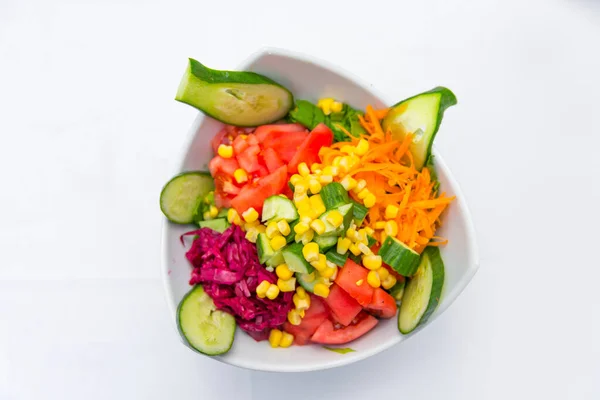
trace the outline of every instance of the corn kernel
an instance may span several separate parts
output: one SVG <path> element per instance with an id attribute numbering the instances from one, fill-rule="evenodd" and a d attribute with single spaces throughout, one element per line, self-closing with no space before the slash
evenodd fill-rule
<path id="1" fill-rule="evenodd" d="M 319 257 L 319 248 L 317 243 L 311 242 L 303 246 L 302 252 L 305 259 L 309 262 L 318 261 Z"/>
<path id="2" fill-rule="evenodd" d="M 273 300 L 279 295 L 280 291 L 279 287 L 275 284 L 270 284 L 269 288 L 267 289 L 266 296 L 268 299 Z"/>
<path id="3" fill-rule="evenodd" d="M 336 113 L 338 113 L 342 111 L 343 105 L 342 103 L 337 101 L 333 101 L 330 106 L 330 108 L 331 112 Z"/>
<path id="4" fill-rule="evenodd" d="M 348 157 L 342 157 L 341 161 L 340 162 L 339 168 L 341 172 L 346 172 L 350 170 L 350 158 Z"/>
<path id="5" fill-rule="evenodd" d="M 285 238 L 281 235 L 275 235 L 270 241 L 271 246 L 275 251 L 279 250 L 284 247 L 287 243 Z"/>
<path id="6" fill-rule="evenodd" d="M 340 162 L 342 157 L 341 156 L 338 156 L 334 157 L 334 158 L 332 162 L 332 166 L 339 167 Z"/>
<path id="7" fill-rule="evenodd" d="M 369 232 L 368 234 L 367 228 L 362 228 L 364 229 L 360 229 L 357 234 L 357 239 L 366 244 L 368 244 L 368 238 Z"/>
<path id="8" fill-rule="evenodd" d="M 312 194 L 317 194 L 321 191 L 322 187 L 321 182 L 320 184 L 319 180 L 313 178 L 309 180 L 309 189 Z"/>
<path id="9" fill-rule="evenodd" d="M 326 298 L 330 295 L 329 294 L 330 290 L 328 286 L 322 283 L 316 283 L 314 287 L 314 294 L 321 297 Z"/>
<path id="10" fill-rule="evenodd" d="M 307 310 L 310 306 L 310 297 L 306 296 L 305 298 L 301 298 L 297 293 L 293 295 L 293 302 L 295 306 L 295 307 L 298 311 Z"/>
<path id="11" fill-rule="evenodd" d="M 332 175 L 328 175 L 322 174 L 319 178 L 321 184 L 327 184 L 332 182 L 333 181 L 333 177 Z"/>
<path id="12" fill-rule="evenodd" d="M 382 268 L 377 269 L 377 272 L 379 277 L 382 282 L 386 280 L 390 274 L 388 269 L 384 267 L 380 267 Z"/>
<path id="13" fill-rule="evenodd" d="M 237 183 L 240 184 L 248 181 L 248 176 L 247 172 L 243 169 L 241 168 L 239 168 L 235 170 L 234 174 L 234 178 Z"/>
<path id="14" fill-rule="evenodd" d="M 353 189 L 356 185 L 357 183 L 355 179 L 348 175 L 344 177 L 340 183 L 341 183 L 345 190 L 349 191 Z"/>
<path id="15" fill-rule="evenodd" d="M 335 267 L 333 275 L 329 278 L 331 281 L 335 281 L 336 277 L 337 279 L 338 274 L 340 267 L 339 269 L 336 265 L 336 269 Z"/>
<path id="16" fill-rule="evenodd" d="M 270 344 L 272 348 L 276 348 L 280 345 L 283 335 L 282 331 L 278 329 L 272 329 L 270 332 L 269 339 L 268 339 Z"/>
<path id="17" fill-rule="evenodd" d="M 291 229 L 287 221 L 285 220 L 281 220 L 277 222 L 277 227 L 280 233 L 285 236 L 289 235 L 291 231 Z"/>
<path id="18" fill-rule="evenodd" d="M 399 209 L 398 207 L 392 204 L 390 204 L 386 207 L 385 212 L 385 218 L 388 219 L 393 219 L 397 217 Z"/>
<path id="19" fill-rule="evenodd" d="M 310 229 L 302 235 L 301 240 L 304 246 L 305 245 L 309 243 L 313 240 L 314 236 L 314 231 L 311 229 Z"/>
<path id="20" fill-rule="evenodd" d="M 295 291 L 296 283 L 296 278 L 292 278 L 285 280 L 280 278 L 277 282 L 277 286 L 281 292 L 293 292 Z"/>
<path id="21" fill-rule="evenodd" d="M 291 324 L 296 326 L 301 324 L 301 317 L 298 310 L 294 309 L 293 309 L 289 311 L 287 315 L 287 318 L 290 323 Z"/>
<path id="22" fill-rule="evenodd" d="M 320 275 L 325 278 L 330 279 L 337 273 L 337 266 L 334 265 L 333 267 L 327 266 L 326 267 L 323 271 L 320 271 Z"/>
<path id="23" fill-rule="evenodd" d="M 391 274 L 388 275 L 381 283 L 384 289 L 388 290 L 395 286 L 397 282 L 397 280 L 395 276 Z"/>
<path id="24" fill-rule="evenodd" d="M 232 158 L 233 154 L 233 150 L 232 146 L 223 144 L 220 144 L 217 151 L 219 156 L 226 159 Z"/>
<path id="25" fill-rule="evenodd" d="M 351 226 L 346 232 L 346 237 L 352 240 L 355 240 L 356 234 L 357 233 L 355 228 Z"/>
<path id="26" fill-rule="evenodd" d="M 293 196 L 293 200 L 296 204 L 296 202 L 300 202 L 309 198 L 306 192 L 302 193 L 300 193 L 294 192 Z"/>
<path id="27" fill-rule="evenodd" d="M 376 196 L 372 193 L 370 193 L 364 198 L 363 203 L 365 207 L 370 208 L 374 206 L 376 202 Z"/>
<path id="28" fill-rule="evenodd" d="M 267 292 L 271 285 L 271 283 L 266 280 L 264 280 L 257 286 L 256 291 L 257 295 L 259 298 L 263 298 L 265 297 Z"/>
<path id="29" fill-rule="evenodd" d="M 251 223 L 257 221 L 257 220 L 259 216 L 258 212 L 252 207 L 250 207 L 250 208 L 243 212 L 242 215 L 243 218 L 246 222 Z"/>
<path id="30" fill-rule="evenodd" d="M 325 270 L 327 266 L 326 262 L 327 262 L 326 256 L 323 254 L 318 254 L 318 259 L 315 261 L 310 262 L 311 265 L 320 272 L 322 276 L 323 274 L 321 272 Z"/>
<path id="31" fill-rule="evenodd" d="M 312 210 L 309 215 L 301 215 L 299 221 L 301 223 L 303 223 L 309 226 L 310 226 L 310 224 L 313 220 Z"/>
<path id="32" fill-rule="evenodd" d="M 260 226 L 260 222 L 257 220 L 256 220 L 252 222 L 247 222 L 243 224 L 243 227 L 245 231 L 247 231 L 251 229 L 256 229 Z"/>
<path id="33" fill-rule="evenodd" d="M 325 115 L 329 115 L 331 112 L 331 107 L 334 102 L 334 99 L 330 98 L 323 98 L 318 101 L 317 106 L 317 107 L 321 108 L 321 109 Z"/>
<path id="34" fill-rule="evenodd" d="M 369 148 L 369 144 L 366 140 L 361 138 L 356 146 L 356 150 L 355 151 L 357 155 L 362 156 L 366 154 L 368 152 Z"/>
<path id="35" fill-rule="evenodd" d="M 310 167 L 311 172 L 314 174 L 315 174 L 319 171 L 321 171 L 321 164 L 317 163 L 313 163 Z"/>
<path id="36" fill-rule="evenodd" d="M 304 179 L 301 175 L 297 174 L 293 174 L 290 178 L 289 182 L 293 185 L 296 186 L 299 182 L 304 180 Z"/>
<path id="37" fill-rule="evenodd" d="M 364 188 L 364 189 L 359 192 L 358 191 L 357 197 L 362 200 L 366 198 L 370 193 L 369 189 L 368 188 Z"/>
<path id="38" fill-rule="evenodd" d="M 398 225 L 395 220 L 391 220 L 386 222 L 385 231 L 386 234 L 393 237 L 396 237 L 398 233 Z"/>
<path id="39" fill-rule="evenodd" d="M 375 229 L 381 230 L 379 229 L 385 229 L 386 223 L 386 221 L 376 221 L 374 225 Z"/>
<path id="40" fill-rule="evenodd" d="M 367 283 L 371 286 L 375 288 L 377 288 L 381 286 L 381 282 L 379 276 L 376 271 L 369 271 L 369 272 L 367 276 Z"/>
<path id="41" fill-rule="evenodd" d="M 260 233 L 266 233 L 266 226 L 264 225 L 258 224 L 260 225 L 257 225 L 255 229 Z"/>
<path id="42" fill-rule="evenodd" d="M 266 230 L 265 232 L 268 238 L 271 239 L 280 233 L 278 229 L 277 224 L 275 221 L 272 221 L 267 224 Z"/>
<path id="43" fill-rule="evenodd" d="M 382 260 L 381 256 L 372 254 L 369 255 L 365 255 L 363 258 L 363 266 L 370 270 L 376 270 L 382 267 Z"/>
<path id="44" fill-rule="evenodd" d="M 301 235 L 308 231 L 311 228 L 306 223 L 300 222 L 294 226 L 294 232 L 297 234 Z"/>
<path id="45" fill-rule="evenodd" d="M 356 244 L 351 244 L 349 247 L 350 252 L 356 256 L 359 256 L 361 253 L 361 251 Z"/>
<path id="46" fill-rule="evenodd" d="M 374 229 L 370 227 L 365 227 L 367 228 L 364 228 L 368 236 L 369 235 L 373 235 L 374 231 Z"/>
<path id="47" fill-rule="evenodd" d="M 355 147 L 351 145 L 343 145 L 340 149 L 340 151 L 349 154 L 353 154 L 355 150 Z"/>
<path id="48" fill-rule="evenodd" d="M 364 179 L 360 179 L 357 183 L 356 187 L 353 189 L 354 193 L 360 193 L 366 187 L 367 183 Z"/>
<path id="49" fill-rule="evenodd" d="M 336 228 L 343 224 L 343 219 L 344 219 L 342 215 L 339 211 L 335 210 L 331 210 L 328 214 L 326 218 L 327 222 L 328 222 Z"/>
<path id="50" fill-rule="evenodd" d="M 360 286 L 365 282 L 363 281 L 365 280 L 361 279 L 357 281 L 356 280 L 356 285 L 359 286 Z"/>
<path id="51" fill-rule="evenodd" d="M 209 213 L 212 218 L 216 218 L 218 214 L 219 210 L 216 206 L 212 205 L 209 208 Z"/>
<path id="52" fill-rule="evenodd" d="M 305 317 L 305 310 L 298 310 L 299 312 L 300 317 L 303 318 Z"/>
<path id="53" fill-rule="evenodd" d="M 298 195 L 305 194 L 307 191 L 307 186 L 305 180 L 303 180 L 294 185 L 294 190 L 295 194 L 300 194 Z"/>
<path id="54" fill-rule="evenodd" d="M 357 247 L 360 249 L 361 253 L 362 253 L 365 255 L 371 255 L 372 253 L 371 249 L 365 244 L 361 242 L 362 243 L 358 243 Z"/>
<path id="55" fill-rule="evenodd" d="M 315 216 L 316 217 L 317 217 L 322 214 L 326 211 L 326 208 L 324 204 L 320 194 L 315 194 L 309 198 L 311 208 Z"/>
<path id="56" fill-rule="evenodd" d="M 235 209 L 234 208 L 230 208 L 228 211 L 227 215 L 227 219 L 229 223 L 239 225 L 241 224 L 241 220 L 239 215 Z"/>
<path id="57" fill-rule="evenodd" d="M 296 290 L 296 292 L 300 298 L 304 298 L 308 297 L 306 290 L 301 286 L 299 286 Z M 314 277 L 314 272 L 313 275 Z"/>
<path id="58" fill-rule="evenodd" d="M 310 226 L 316 233 L 320 235 L 324 233 L 326 228 L 325 223 L 319 219 L 316 219 L 311 222 Z"/>
<path id="59" fill-rule="evenodd" d="M 285 280 L 292 278 L 294 272 L 290 270 L 287 264 L 283 263 L 279 265 L 278 265 L 275 270 L 277 276 L 282 279 Z"/>
<path id="60" fill-rule="evenodd" d="M 334 177 L 338 175 L 339 173 L 339 167 L 335 166 L 326 166 L 323 170 L 323 174 L 326 175 L 330 175 Z"/>
<path id="61" fill-rule="evenodd" d="M 260 233 L 254 228 L 250 228 L 252 229 L 248 229 L 245 235 L 245 238 L 252 243 L 256 243 L 258 237 L 258 233 Z"/>
<path id="62" fill-rule="evenodd" d="M 350 239 L 346 238 L 341 238 L 341 236 L 338 240 L 336 250 L 338 254 L 346 254 L 349 248 L 352 243 Z"/>
<path id="63" fill-rule="evenodd" d="M 279 345 L 279 347 L 283 348 L 287 348 L 291 346 L 293 343 L 294 337 L 292 334 L 285 332 L 283 332 L 282 335 Z"/>
<path id="64" fill-rule="evenodd" d="M 306 177 L 310 174 L 310 170 L 306 163 L 305 162 L 301 162 L 303 163 L 298 164 L 298 172 L 302 177 Z"/>

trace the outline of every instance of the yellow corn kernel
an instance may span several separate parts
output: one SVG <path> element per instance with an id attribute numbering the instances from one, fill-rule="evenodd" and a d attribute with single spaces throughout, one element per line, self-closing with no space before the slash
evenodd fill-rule
<path id="1" fill-rule="evenodd" d="M 323 271 L 325 270 L 327 266 L 326 261 L 327 263 L 326 256 L 323 254 L 319 254 L 317 260 L 315 261 L 310 262 L 310 263 L 317 271 L 321 272 L 321 276 Z"/>
<path id="2" fill-rule="evenodd" d="M 280 233 L 285 236 L 289 235 L 291 231 L 291 229 L 287 221 L 285 220 L 281 220 L 277 222 L 277 227 Z"/>
<path id="3" fill-rule="evenodd" d="M 363 281 L 365 280 L 361 279 L 357 281 L 356 280 L 356 285 L 359 286 L 360 286 L 365 282 Z"/>
<path id="4" fill-rule="evenodd" d="M 256 229 L 260 226 L 260 222 L 258 220 L 254 220 L 256 221 L 248 222 L 244 223 L 243 226 L 244 230 L 248 231 L 248 230 L 252 229 Z"/>
<path id="5" fill-rule="evenodd" d="M 368 244 L 368 237 L 369 233 L 368 233 L 366 228 L 362 228 L 364 229 L 360 229 L 357 233 L 357 240 L 359 240 L 365 244 Z"/>
<path id="6" fill-rule="evenodd" d="M 331 106 L 334 102 L 334 98 L 322 98 L 318 100 L 317 107 L 322 109 L 321 110 L 325 113 L 323 114 L 328 115 L 331 113 Z"/>
<path id="7" fill-rule="evenodd" d="M 367 283 L 371 286 L 375 288 L 377 288 L 381 286 L 381 282 L 379 276 L 376 271 L 369 271 L 369 272 L 367 276 Z"/>
<path id="8" fill-rule="evenodd" d="M 246 222 L 251 223 L 257 221 L 257 220 L 259 216 L 258 212 L 252 207 L 250 207 L 250 208 L 243 212 L 242 215 L 243 218 Z"/>
<path id="9" fill-rule="evenodd" d="M 370 208 L 374 206 L 376 202 L 376 196 L 372 193 L 370 193 L 364 198 L 363 203 L 365 207 Z"/>
<path id="10" fill-rule="evenodd" d="M 356 146 L 356 150 L 355 151 L 357 155 L 362 156 L 366 154 L 369 150 L 369 144 L 366 140 L 361 138 Z"/>
<path id="11" fill-rule="evenodd" d="M 305 259 L 309 262 L 318 261 L 319 257 L 319 248 L 317 243 L 311 242 L 303 246 L 302 252 Z"/>
<path id="12" fill-rule="evenodd" d="M 310 306 L 310 297 L 300 298 L 299 294 L 294 294 L 293 297 L 293 302 L 295 306 L 295 308 L 299 311 L 307 310 Z"/>
<path id="13" fill-rule="evenodd" d="M 232 146 L 223 144 L 220 144 L 217 151 L 219 156 L 226 159 L 232 158 L 233 154 L 233 150 Z"/>
<path id="14" fill-rule="evenodd" d="M 306 163 L 305 162 L 301 162 L 303 163 L 298 164 L 298 172 L 302 177 L 306 177 L 310 174 L 310 170 Z"/>
<path id="15" fill-rule="evenodd" d="M 271 285 L 271 283 L 266 280 L 264 280 L 257 286 L 256 291 L 257 295 L 259 298 L 263 298 L 265 297 L 267 292 Z"/>
<path id="16" fill-rule="evenodd" d="M 336 228 L 343 224 L 343 218 L 342 214 L 338 211 L 337 210 L 333 210 L 328 213 L 328 214 L 326 218 L 327 222 L 328 222 Z"/>
<path id="17" fill-rule="evenodd" d="M 341 158 L 339 166 L 340 172 L 348 172 L 350 169 L 350 158 L 348 157 L 343 157 Z"/>
<path id="18" fill-rule="evenodd" d="M 285 280 L 280 278 L 277 282 L 277 286 L 281 292 L 294 292 L 296 287 L 296 278 L 292 278 Z"/>
<path id="19" fill-rule="evenodd" d="M 364 229 L 368 236 L 369 235 L 373 235 L 374 231 L 374 229 L 370 227 L 368 227 L 364 228 Z"/>
<path id="20" fill-rule="evenodd" d="M 294 203 L 303 201 L 304 200 L 308 199 L 308 196 L 306 192 L 304 193 L 300 193 L 294 192 L 293 197 L 293 199 Z"/>
<path id="21" fill-rule="evenodd" d="M 342 103 L 337 101 L 333 101 L 330 106 L 330 108 L 331 112 L 336 113 L 340 112 L 342 111 L 343 105 Z"/>
<path id="22" fill-rule="evenodd" d="M 357 233 L 355 228 L 351 226 L 346 232 L 346 237 L 352 240 L 355 240 L 356 234 Z"/>
<path id="23" fill-rule="evenodd" d="M 340 151 L 349 154 L 353 154 L 355 150 L 355 147 L 351 145 L 343 145 L 340 149 Z"/>
<path id="24" fill-rule="evenodd" d="M 326 228 L 325 223 L 319 219 L 316 219 L 311 222 L 310 226 L 316 233 L 320 235 L 324 233 Z"/>
<path id="25" fill-rule="evenodd" d="M 338 175 L 339 173 L 339 168 L 335 166 L 326 166 L 323 170 L 323 174 L 326 175 L 330 175 L 334 177 Z"/>
<path id="26" fill-rule="evenodd" d="M 275 251 L 279 250 L 284 247 L 287 243 L 285 238 L 281 235 L 275 235 L 270 241 L 271 246 Z"/>
<path id="27" fill-rule="evenodd" d="M 229 223 L 238 225 L 241 224 L 241 220 L 239 215 L 235 209 L 234 208 L 230 208 L 228 211 L 227 215 L 227 219 Z"/>
<path id="28" fill-rule="evenodd" d="M 378 221 L 374 223 L 374 228 L 379 230 L 381 229 L 385 229 L 386 223 L 386 221 Z"/>
<path id="29" fill-rule="evenodd" d="M 314 287 L 314 294 L 321 297 L 326 298 L 329 296 L 330 290 L 328 286 L 322 283 L 316 283 Z"/>
<path id="30" fill-rule="evenodd" d="M 368 255 L 365 255 L 362 260 L 363 262 L 363 266 L 368 269 L 371 270 L 377 270 L 382 267 L 382 260 L 381 256 L 372 254 Z"/>
<path id="31" fill-rule="evenodd" d="M 320 182 L 322 185 L 330 183 L 333 181 L 333 177 L 332 175 L 328 175 L 322 174 L 319 178 Z"/>
<path id="32" fill-rule="evenodd" d="M 296 186 L 299 182 L 304 180 L 304 179 L 301 175 L 297 174 L 293 174 L 290 178 L 289 182 L 293 185 Z"/>
<path id="33" fill-rule="evenodd" d="M 316 173 L 321 170 L 322 165 L 318 163 L 313 163 L 310 167 L 310 169 L 312 173 Z"/>
<path id="34" fill-rule="evenodd" d="M 337 273 L 337 266 L 334 265 L 333 267 L 329 266 L 326 266 L 326 268 L 324 270 L 320 271 L 320 275 L 325 278 L 330 279 Z"/>
<path id="35" fill-rule="evenodd" d="M 364 179 L 359 179 L 361 180 L 357 181 L 357 184 L 354 189 L 353 188 L 354 193 L 360 193 L 366 187 L 367 183 Z"/>
<path id="36" fill-rule="evenodd" d="M 377 269 L 377 272 L 379 277 L 382 282 L 386 280 L 390 274 L 388 269 L 384 267 L 380 267 L 382 268 Z"/>
<path id="37" fill-rule="evenodd" d="M 300 217 L 299 222 L 307 225 L 310 226 L 310 224 L 313 220 L 313 214 L 311 210 L 310 212 L 307 216 L 307 214 L 302 215 L 301 213 Z"/>
<path id="38" fill-rule="evenodd" d="M 293 344 L 294 336 L 291 334 L 283 331 L 281 339 L 279 343 L 279 347 L 283 348 L 287 348 L 291 346 Z"/>
<path id="39" fill-rule="evenodd" d="M 338 156 L 334 157 L 334 158 L 332 162 L 332 166 L 339 167 L 340 162 L 342 157 L 341 156 Z"/>
<path id="40" fill-rule="evenodd" d="M 299 286 L 296 290 L 296 292 L 300 298 L 304 298 L 309 297 L 307 294 L 306 290 L 301 286 Z M 314 272 L 313 275 L 314 277 Z"/>
<path id="41" fill-rule="evenodd" d="M 311 229 L 310 229 L 302 235 L 301 240 L 304 246 L 305 245 L 309 243 L 313 240 L 314 236 L 314 231 Z"/>
<path id="42" fill-rule="evenodd" d="M 278 229 L 277 224 L 275 221 L 272 221 L 267 224 L 266 230 L 265 232 L 268 238 L 271 239 L 280 233 Z"/>
<path id="43" fill-rule="evenodd" d="M 365 255 L 369 255 L 373 253 L 372 252 L 370 248 L 365 244 L 361 242 L 357 244 L 357 246 L 361 252 L 362 253 Z"/>
<path id="44" fill-rule="evenodd" d="M 388 219 L 393 219 L 397 217 L 399 209 L 398 207 L 392 204 L 390 204 L 386 207 L 385 212 L 385 218 Z"/>
<path id="45" fill-rule="evenodd" d="M 279 295 L 280 291 L 279 287 L 275 284 L 270 284 L 269 288 L 267 289 L 266 296 L 268 299 L 273 300 Z"/>
<path id="46" fill-rule="evenodd" d="M 349 247 L 350 252 L 356 256 L 359 256 L 361 253 L 361 251 L 356 244 L 351 244 Z"/>
<path id="47" fill-rule="evenodd" d="M 260 233 L 254 228 L 250 228 L 252 229 L 247 229 L 245 236 L 246 239 L 252 243 L 256 243 L 258 237 L 258 233 Z"/>
<path id="48" fill-rule="evenodd" d="M 282 279 L 285 280 L 291 279 L 294 273 L 294 272 L 290 270 L 287 264 L 283 263 L 279 265 L 278 265 L 275 270 L 277 276 Z"/>
<path id="49" fill-rule="evenodd" d="M 305 316 L 305 310 L 299 310 L 299 314 L 301 318 L 304 318 Z"/>
<path id="50" fill-rule="evenodd" d="M 395 286 L 397 282 L 397 280 L 395 276 L 391 274 L 390 274 L 382 281 L 381 285 L 382 285 L 384 289 L 388 290 Z"/>
<path id="51" fill-rule="evenodd" d="M 248 176 L 247 172 L 243 169 L 241 168 L 239 168 L 235 170 L 234 174 L 234 178 L 237 183 L 240 184 L 248 181 Z"/>
<path id="52" fill-rule="evenodd" d="M 312 194 L 317 194 L 321 191 L 322 187 L 321 183 L 317 179 L 313 178 L 314 179 L 310 179 L 308 185 L 309 185 L 309 189 Z"/>
<path id="53" fill-rule="evenodd" d="M 336 250 L 338 254 L 345 254 L 348 250 L 350 246 L 352 243 L 350 239 L 346 238 L 341 238 L 341 236 L 338 240 Z"/>
<path id="54" fill-rule="evenodd" d="M 296 326 L 301 324 L 301 317 L 299 311 L 295 309 L 293 309 L 289 311 L 287 315 L 287 318 L 290 323 L 291 324 Z"/>
<path id="55" fill-rule="evenodd" d="M 364 188 L 364 189 L 359 192 L 358 191 L 357 197 L 362 200 L 364 200 L 370 193 L 369 189 L 368 188 Z"/>
<path id="56" fill-rule="evenodd" d="M 324 204 L 320 194 L 315 194 L 309 198 L 311 209 L 316 217 L 317 217 L 322 214 L 326 211 L 326 208 Z"/>
<path id="57" fill-rule="evenodd" d="M 295 194 L 300 194 L 298 195 L 305 194 L 307 191 L 307 185 L 305 181 L 306 180 L 303 180 L 294 185 L 294 190 Z"/>
<path id="58" fill-rule="evenodd" d="M 340 182 L 344 189 L 348 191 L 352 190 L 356 185 L 357 183 L 355 179 L 348 175 L 347 175 Z"/>
<path id="59" fill-rule="evenodd" d="M 269 339 L 268 339 L 270 344 L 272 348 L 276 348 L 279 347 L 283 336 L 283 332 L 278 329 L 272 329 L 270 332 Z"/>
<path id="60" fill-rule="evenodd" d="M 264 225 L 258 224 L 260 225 L 257 225 L 255 229 L 260 233 L 266 233 L 266 226 Z"/>
<path id="61" fill-rule="evenodd" d="M 301 235 L 308 231 L 310 229 L 309 225 L 302 222 L 300 222 L 294 226 L 294 232 L 297 234 Z"/>
<path id="62" fill-rule="evenodd" d="M 395 220 L 391 220 L 386 222 L 385 231 L 386 234 L 393 237 L 396 237 L 398 233 L 398 225 Z"/>
<path id="63" fill-rule="evenodd" d="M 203 214 L 204 221 L 205 220 L 212 220 L 213 218 L 210 213 L 209 211 L 205 211 Z"/>

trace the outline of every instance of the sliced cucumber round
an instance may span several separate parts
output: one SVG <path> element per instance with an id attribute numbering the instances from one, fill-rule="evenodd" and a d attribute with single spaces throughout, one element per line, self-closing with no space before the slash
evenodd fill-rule
<path id="1" fill-rule="evenodd" d="M 214 189 L 214 181 L 209 172 L 199 171 L 185 172 L 172 178 L 163 188 L 160 197 L 160 206 L 163 213 L 169 220 L 175 223 L 184 224 L 193 223 L 199 204 L 209 192 Z"/>
<path id="2" fill-rule="evenodd" d="M 308 292 L 310 293 L 314 293 L 314 285 L 320 281 L 317 278 L 317 273 L 313 271 L 312 275 L 312 279 L 308 276 L 311 274 L 296 273 L 295 276 L 298 283 L 301 286 Z"/>
<path id="3" fill-rule="evenodd" d="M 427 247 L 421 256 L 421 260 L 417 271 L 408 282 L 405 287 L 398 317 L 398 327 L 401 333 L 406 334 L 410 333 L 419 325 L 426 322 L 437 306 L 439 302 L 444 282 L 444 265 L 438 247 Z"/>
<path id="4" fill-rule="evenodd" d="M 204 354 L 212 356 L 227 353 L 233 344 L 236 327 L 235 317 L 223 311 L 217 310 L 212 299 L 205 292 L 201 286 L 197 284 L 183 299 L 179 305 L 177 313 L 177 319 L 179 331 L 186 342 L 194 349 Z"/>
<path id="5" fill-rule="evenodd" d="M 382 244 L 378 254 L 382 257 L 382 261 L 392 267 L 395 271 L 404 276 L 411 276 L 418 270 L 420 257 L 418 253 L 413 250 L 397 239 L 388 235 Z"/>
<path id="6" fill-rule="evenodd" d="M 223 71 L 210 69 L 194 59 L 189 59 L 189 64 L 179 86 L 175 99 L 197 108 L 209 116 L 228 124 L 242 126 L 256 126 L 273 122 L 283 118 L 293 106 L 293 97 L 290 91 L 267 77 L 251 72 Z"/>
<path id="7" fill-rule="evenodd" d="M 262 213 L 262 222 L 272 220 L 277 221 L 284 219 L 288 222 L 296 220 L 299 216 L 296 208 L 293 202 L 288 198 L 277 195 L 268 197 L 264 202 Z"/>

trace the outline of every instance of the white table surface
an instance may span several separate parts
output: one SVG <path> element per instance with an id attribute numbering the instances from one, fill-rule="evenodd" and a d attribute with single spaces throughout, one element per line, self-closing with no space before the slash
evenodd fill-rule
<path id="1" fill-rule="evenodd" d="M 432 399 L 504 399 L 509 398 L 600 399 L 600 264 L 598 260 L 600 144 L 600 3 L 593 1 L 389 1 L 347 2 L 303 1 L 202 1 L 158 3 L 138 0 L 42 1 L 1 0 L 0 4 L 0 168 L 2 179 L 0 244 L 0 399 L 352 399 L 379 398 Z M 237 369 L 191 353 L 179 343 L 167 312 L 159 270 L 161 215 L 158 206 L 159 189 L 175 170 L 195 110 L 172 100 L 188 55 L 216 68 L 231 68 L 262 44 L 314 54 L 364 77 L 389 96 L 399 99 L 442 83 L 454 90 L 461 104 L 448 112 L 436 143 L 464 189 L 476 223 L 482 267 L 463 294 L 442 317 L 415 338 L 369 360 L 334 370 L 302 374 L 268 374 Z"/>

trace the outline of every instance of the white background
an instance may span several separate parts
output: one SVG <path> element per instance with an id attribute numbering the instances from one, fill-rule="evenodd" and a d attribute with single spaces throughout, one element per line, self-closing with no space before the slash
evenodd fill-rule
<path id="1" fill-rule="evenodd" d="M 503 399 L 507 398 L 600 399 L 600 265 L 598 253 L 600 146 L 600 3 L 593 1 L 327 1 L 205 1 L 157 3 L 142 0 L 52 1 L 1 0 L 0 5 L 0 215 L 0 399 L 362 399 L 366 398 L 445 399 Z M 159 275 L 159 247 L 162 218 L 157 204 L 160 187 L 175 171 L 195 110 L 172 100 L 188 55 L 216 68 L 231 68 L 263 44 L 309 53 L 342 66 L 365 79 L 391 98 L 400 99 L 440 84 L 454 89 L 460 104 L 448 112 L 436 143 L 461 184 L 475 218 L 482 266 L 468 288 L 444 315 L 413 339 L 371 359 L 340 369 L 313 373 L 281 375 L 243 371 L 194 354 L 180 344 L 170 323 Z"/>

